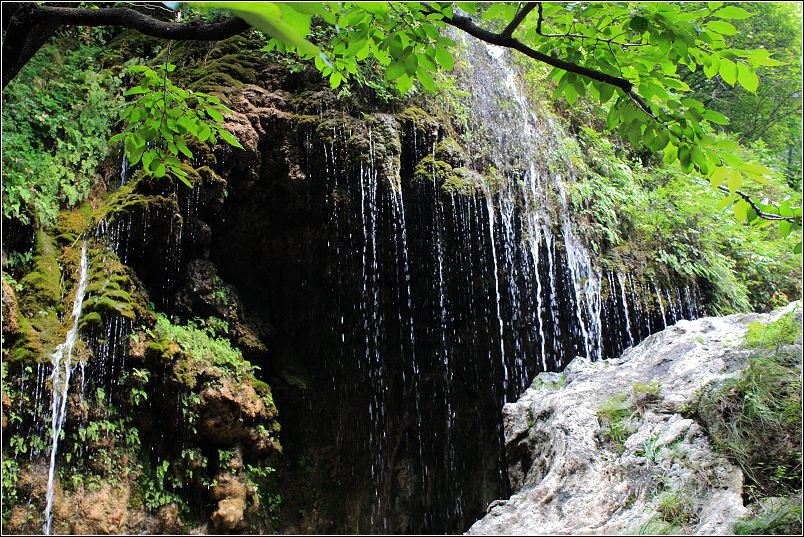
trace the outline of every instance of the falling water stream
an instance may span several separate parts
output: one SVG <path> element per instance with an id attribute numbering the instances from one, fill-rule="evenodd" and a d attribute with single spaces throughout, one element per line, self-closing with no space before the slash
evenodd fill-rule
<path id="1" fill-rule="evenodd" d="M 57 347 L 51 358 L 53 369 L 51 377 L 52 391 L 51 418 L 51 444 L 46 501 L 44 533 L 49 535 L 51 529 L 56 461 L 58 444 L 66 416 L 67 397 L 72 369 L 72 355 L 78 332 L 79 321 L 87 285 L 87 277 L 88 269 L 86 240 L 81 248 L 80 276 L 76 288 L 71 317 L 72 325 L 67 334 L 65 341 Z"/>
<path id="2" fill-rule="evenodd" d="M 491 180 L 459 192 L 445 190 L 436 167 L 444 131 L 405 126 L 393 117 L 376 114 L 367 122 L 365 153 L 357 163 L 345 153 L 357 134 L 345 127 L 301 133 L 299 143 L 307 179 L 308 215 L 288 210 L 287 222 L 272 214 L 278 227 L 288 235 L 306 220 L 313 230 L 304 237 L 306 251 L 280 263 L 264 260 L 271 284 L 291 290 L 265 293 L 271 310 L 283 313 L 271 342 L 277 353 L 310 361 L 315 392 L 310 395 L 310 426 L 327 426 L 336 460 L 323 487 L 340 490 L 332 516 L 353 516 L 352 526 L 334 526 L 338 532 L 453 533 L 465 530 L 490 502 L 509 494 L 501 414 L 502 405 L 519 397 L 539 371 L 561 371 L 576 355 L 593 360 L 611 357 L 672 322 L 702 315 L 696 287 L 669 288 L 626 271 L 606 270 L 581 239 L 574 224 L 565 186 L 574 180 L 573 166 L 562 157 L 562 133 L 547 115 L 535 112 L 502 48 L 463 41 L 472 66 L 458 81 L 470 89 L 466 168 L 493 169 Z M 84 242 L 69 333 L 52 357 L 51 444 L 45 531 L 50 532 L 58 441 L 64 424 L 72 358 L 87 281 L 87 246 Z M 189 256 L 183 245 L 193 241 L 193 227 L 182 230 L 198 203 L 198 189 L 186 197 L 181 219 L 170 219 L 161 284 L 153 289 L 167 312 Z M 86 375 L 115 379 L 123 368 L 130 322 L 122 318 L 108 320 L 100 332 L 86 334 L 94 361 Z M 148 212 L 142 216 L 142 247 L 137 246 L 130 218 L 98 227 L 98 237 L 124 262 L 149 250 L 148 224 Z M 238 241 L 251 235 L 258 224 L 234 210 L 226 230 Z M 413 180 L 415 166 L 430 157 L 428 180 Z M 297 328 L 303 322 L 284 312 L 310 315 L 313 327 Z M 122 163 L 121 180 L 124 184 L 128 165 Z"/>
<path id="3" fill-rule="evenodd" d="M 575 174 L 562 152 L 563 135 L 548 115 L 534 112 L 503 49 L 465 42 L 472 66 L 458 81 L 471 89 L 467 105 L 470 135 L 464 147 L 470 158 L 493 165 L 493 179 L 458 192 L 445 189 L 438 167 L 445 133 L 408 127 L 380 113 L 365 121 L 364 139 L 349 128 L 332 128 L 323 136 L 305 131 L 301 138 L 310 199 L 305 220 L 325 222 L 325 230 L 308 235 L 304 279 L 299 279 L 291 300 L 321 304 L 311 342 L 335 342 L 338 360 L 326 356 L 316 380 L 338 399 L 333 412 L 338 462 L 332 474 L 338 487 L 356 491 L 339 499 L 337 511 L 354 517 L 338 531 L 435 533 L 463 531 L 489 502 L 509 493 L 500 412 L 505 402 L 518 398 L 539 371 L 559 371 L 578 355 L 591 360 L 612 357 L 674 320 L 700 315 L 694 288 L 670 289 L 630 273 L 605 270 L 577 233 L 566 191 Z M 317 356 L 327 344 L 305 345 L 296 338 L 279 344 L 294 355 Z M 342 149 L 366 141 L 367 157 L 352 162 Z M 279 301 L 271 308 L 286 312 L 293 304 Z M 282 225 L 288 228 L 301 217 L 295 212 Z M 312 407 L 331 407 L 327 398 L 313 402 Z M 418 180 L 411 177 L 421 161 Z"/>

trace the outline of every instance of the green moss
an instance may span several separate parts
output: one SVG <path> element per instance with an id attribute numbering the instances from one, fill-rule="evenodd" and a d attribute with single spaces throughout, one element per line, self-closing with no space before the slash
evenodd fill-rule
<path id="1" fill-rule="evenodd" d="M 60 243 L 69 245 L 74 244 L 89 226 L 94 217 L 94 210 L 88 202 L 72 210 L 65 210 L 60 212 L 58 222 L 56 226 L 57 238 Z"/>
<path id="2" fill-rule="evenodd" d="M 59 306 L 61 295 L 61 268 L 59 264 L 58 251 L 54 241 L 48 234 L 41 230 L 37 234 L 32 271 L 22 278 L 21 282 L 24 300 L 20 300 L 21 308 L 26 315 L 35 314 L 41 309 Z"/>
<path id="3" fill-rule="evenodd" d="M 173 363 L 173 377 L 175 381 L 191 390 L 195 388 L 197 384 L 197 379 L 200 372 L 198 363 L 189 358 L 182 358 Z"/>
<path id="4" fill-rule="evenodd" d="M 82 315 L 79 327 L 82 331 L 90 328 L 97 328 L 102 326 L 103 322 L 102 318 L 99 313 L 93 311 Z"/>
<path id="5" fill-rule="evenodd" d="M 88 297 L 84 303 L 82 314 L 82 326 L 101 325 L 111 317 L 119 315 L 132 320 L 144 320 L 150 318 L 150 314 L 147 310 L 146 300 L 139 290 L 141 286 L 134 282 L 132 273 L 106 245 L 90 241 L 87 250 L 89 270 L 87 288 Z"/>
<path id="6" fill-rule="evenodd" d="M 554 374 L 541 374 L 533 381 L 532 387 L 537 390 L 541 390 L 542 388 L 551 390 L 563 388 L 566 384 L 567 379 L 566 374 L 562 373 L 557 376 L 556 380 L 550 380 Z"/>
<path id="7" fill-rule="evenodd" d="M 37 234 L 35 252 L 32 262 L 32 269 L 20 282 L 21 287 L 17 319 L 20 332 L 19 336 L 10 350 L 9 358 L 16 361 L 46 361 L 57 345 L 64 337 L 65 331 L 59 318 L 59 313 L 64 310 L 61 302 L 62 284 L 61 286 L 62 271 L 59 261 L 59 252 L 52 237 L 40 230 Z"/>
<path id="8" fill-rule="evenodd" d="M 416 106 L 409 106 L 397 114 L 398 118 L 403 121 L 408 121 L 412 123 L 416 129 L 428 128 L 433 131 L 437 130 L 438 123 L 431 114 Z"/>
<path id="9" fill-rule="evenodd" d="M 252 385 L 258 395 L 265 396 L 271 396 L 271 390 L 269 385 L 265 382 L 258 379 L 252 380 Z"/>

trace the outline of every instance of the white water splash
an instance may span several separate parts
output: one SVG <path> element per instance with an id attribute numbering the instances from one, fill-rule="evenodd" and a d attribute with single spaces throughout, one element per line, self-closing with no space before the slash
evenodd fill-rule
<path id="1" fill-rule="evenodd" d="M 44 531 L 46 535 L 50 535 L 52 520 L 52 511 L 54 492 L 55 469 L 58 443 L 66 416 L 66 405 L 72 366 L 72 354 L 78 331 L 78 325 L 87 285 L 88 266 L 86 240 L 82 245 L 80 268 L 80 275 L 73 304 L 72 315 L 73 324 L 67 334 L 65 341 L 57 347 L 51 358 L 53 369 L 51 380 L 53 395 L 51 409 L 51 428 L 52 442 L 47 488 Z"/>

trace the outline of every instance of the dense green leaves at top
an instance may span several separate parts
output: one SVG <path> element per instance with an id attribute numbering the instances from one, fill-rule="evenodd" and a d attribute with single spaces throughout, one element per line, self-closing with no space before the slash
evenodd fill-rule
<path id="1" fill-rule="evenodd" d="M 98 67 L 97 57 L 103 50 L 94 44 L 74 44 L 64 39 L 56 44 L 45 46 L 4 90 L 2 118 L 3 130 L 2 140 L 3 156 L 2 172 L 3 216 L 27 223 L 33 221 L 47 226 L 56 220 L 60 207 L 73 205 L 86 199 L 96 177 L 98 165 L 108 153 L 108 137 L 121 108 L 120 79 L 109 71 Z M 91 42 L 91 33 L 85 40 Z"/>
<path id="2" fill-rule="evenodd" d="M 265 51 L 277 49 L 286 52 L 295 52 L 304 58 L 314 59 L 316 67 L 328 78 L 332 87 L 337 88 L 357 74 L 358 64 L 370 58 L 381 66 L 386 80 L 393 81 L 400 92 L 405 94 L 417 80 L 426 91 L 435 91 L 432 73 L 439 69 L 452 70 L 454 62 L 449 48 L 455 43 L 444 35 L 443 17 L 452 15 L 452 5 L 448 3 L 432 4 L 442 11 L 432 13 L 420 3 L 388 2 L 364 2 L 294 3 L 273 2 L 265 3 L 216 3 L 197 4 L 203 8 L 224 8 L 239 16 L 270 37 Z M 336 30 L 332 38 L 316 45 L 307 40 L 312 17 L 318 17 L 322 23 L 334 26 Z M 276 21 L 290 21 L 281 28 Z M 511 4 L 499 4 L 511 10 Z"/>
<path id="3" fill-rule="evenodd" d="M 633 144 L 663 154 L 666 164 L 677 162 L 682 170 L 708 177 L 717 188 L 725 177 L 730 191 L 740 190 L 746 178 L 758 184 L 768 183 L 764 173 L 745 173 L 743 158 L 716 136 L 717 129 L 729 124 L 728 117 L 692 96 L 693 89 L 686 81 L 698 72 L 755 94 L 761 83 L 755 69 L 780 64 L 764 49 L 733 49 L 727 40 L 739 33 L 735 24 L 752 17 L 749 11 L 739 6 L 716 1 L 705 4 L 584 2 L 580 3 L 541 3 L 513 28 L 512 34 L 524 47 L 596 72 L 596 76 L 555 68 L 552 78 L 557 81 L 554 97 L 563 96 L 571 106 L 588 93 L 609 109 L 605 125 Z M 453 3 L 391 2 L 332 2 L 321 4 L 279 3 L 222 3 L 206 4 L 231 10 L 272 37 L 265 50 L 295 51 L 303 57 L 315 58 L 315 65 L 335 89 L 358 72 L 357 64 L 369 58 L 383 67 L 385 79 L 392 82 L 405 94 L 417 80 L 425 90 L 434 91 L 433 70 L 451 70 L 455 64 L 450 49 L 454 44 L 443 31 L 457 9 Z M 456 6 L 492 31 L 500 32 L 511 24 L 525 4 L 519 3 L 461 3 Z M 316 46 L 306 40 L 313 15 L 336 29 L 334 37 Z M 735 216 L 746 222 L 759 214 L 743 199 L 735 205 Z M 606 83 L 604 76 L 615 77 L 623 83 Z M 801 220 L 784 220 L 798 229 Z"/>
<path id="4" fill-rule="evenodd" d="M 129 74 L 139 77 L 139 84 L 126 91 L 124 95 L 136 97 L 125 108 L 122 114 L 125 125 L 123 131 L 111 138 L 110 143 L 122 141 L 131 166 L 141 163 L 144 172 L 158 178 L 170 175 L 191 186 L 187 172 L 183 170 L 180 154 L 189 159 L 194 155 L 187 145 L 188 140 L 216 143 L 218 138 L 235 147 L 243 148 L 236 138 L 225 129 L 223 113 L 232 112 L 215 96 L 183 89 L 173 84 L 167 75 L 175 69 L 175 65 L 169 63 L 160 65 L 154 69 L 146 66 L 135 66 L 128 69 Z"/>

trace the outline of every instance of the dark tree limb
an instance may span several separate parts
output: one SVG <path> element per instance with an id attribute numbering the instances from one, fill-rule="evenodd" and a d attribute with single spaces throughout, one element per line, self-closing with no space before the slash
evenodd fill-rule
<path id="1" fill-rule="evenodd" d="M 656 116 L 646 101 L 633 90 L 633 83 L 628 80 L 557 58 L 533 49 L 515 38 L 492 32 L 477 25 L 469 16 L 454 12 L 452 17 L 444 16 L 442 20 L 447 24 L 459 29 L 476 38 L 487 43 L 515 50 L 533 59 L 547 64 L 594 80 L 612 85 L 620 89 L 632 99 L 640 109 L 652 118 L 656 119 Z M 431 13 L 442 13 L 425 3 L 421 4 Z"/>
<path id="2" fill-rule="evenodd" d="M 544 20 L 543 13 L 543 7 L 542 2 L 537 2 L 538 12 L 537 24 L 536 29 L 536 33 L 541 36 L 551 38 L 560 38 L 583 39 L 593 40 L 611 45 L 612 43 L 624 48 L 633 47 L 637 47 L 648 46 L 644 43 L 622 43 L 616 42 L 616 39 L 624 34 L 620 34 L 610 39 L 604 39 L 597 37 L 580 34 L 572 34 L 568 33 L 560 34 L 551 34 L 543 33 L 542 26 Z"/>
<path id="3" fill-rule="evenodd" d="M 736 190 L 732 193 L 739 196 L 751 206 L 756 213 L 758 217 L 766 220 L 777 221 L 786 221 L 793 224 L 801 225 L 800 218 L 794 217 L 788 217 L 762 211 L 760 207 L 755 203 L 749 195 L 740 190 Z M 721 185 L 718 185 L 718 189 L 726 193 L 732 194 L 731 190 L 725 186 Z"/>
<path id="4" fill-rule="evenodd" d="M 167 39 L 178 40 L 218 41 L 237 35 L 250 28 L 249 24 L 238 18 L 231 18 L 216 22 L 208 23 L 197 21 L 182 23 L 163 21 L 130 8 L 112 8 L 90 9 L 45 5 L 37 5 L 33 3 L 20 3 L 5 9 L 13 9 L 13 14 L 7 18 L 4 12 L 3 22 L 5 37 L 3 44 L 3 88 L 47 41 L 57 29 L 63 26 L 116 26 L 134 29 L 146 35 Z"/>
<path id="5" fill-rule="evenodd" d="M 500 36 L 507 37 L 511 37 L 516 29 L 524 20 L 527 16 L 537 5 L 535 2 L 527 2 L 516 14 L 512 20 L 502 32 Z"/>

